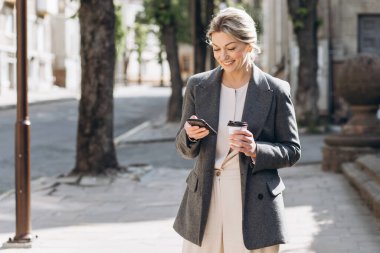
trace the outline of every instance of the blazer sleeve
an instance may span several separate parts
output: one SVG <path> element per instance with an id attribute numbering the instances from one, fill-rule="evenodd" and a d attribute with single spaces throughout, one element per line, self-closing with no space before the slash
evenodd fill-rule
<path id="1" fill-rule="evenodd" d="M 252 164 L 253 172 L 265 169 L 275 169 L 292 166 L 298 161 L 301 156 L 301 151 L 294 107 L 291 100 L 290 87 L 287 82 L 283 82 L 282 87 L 277 90 L 277 100 L 275 114 L 275 142 L 257 142 L 256 157 L 255 164 Z"/>
<path id="2" fill-rule="evenodd" d="M 188 137 L 184 128 L 184 125 L 187 119 L 196 114 L 195 107 L 195 86 L 197 82 L 196 78 L 190 77 L 187 84 L 185 92 L 183 104 L 182 109 L 182 115 L 181 119 L 180 128 L 176 136 L 176 140 L 175 140 L 177 152 L 183 157 L 187 159 L 191 159 L 197 157 L 199 153 L 200 145 L 201 141 L 194 142 L 190 141 Z"/>

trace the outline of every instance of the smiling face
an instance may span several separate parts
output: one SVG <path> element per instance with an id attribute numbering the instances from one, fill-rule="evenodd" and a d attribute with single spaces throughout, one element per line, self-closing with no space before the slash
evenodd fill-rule
<path id="1" fill-rule="evenodd" d="M 241 42 L 237 40 L 231 36 L 223 32 L 215 32 L 211 34 L 211 39 L 213 50 L 214 56 L 217 61 L 223 68 L 227 73 L 238 72 L 243 70 L 247 67 L 249 54 L 252 50 L 251 46 L 245 43 Z"/>

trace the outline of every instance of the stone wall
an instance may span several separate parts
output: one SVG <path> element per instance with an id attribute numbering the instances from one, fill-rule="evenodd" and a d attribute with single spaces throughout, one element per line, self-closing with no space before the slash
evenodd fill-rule
<path id="1" fill-rule="evenodd" d="M 354 56 L 358 53 L 358 16 L 361 14 L 380 14 L 380 1 L 376 0 L 363 0 L 359 1 L 355 0 L 322 0 L 321 2 L 331 1 L 332 21 L 332 28 L 334 61 L 341 61 Z"/>

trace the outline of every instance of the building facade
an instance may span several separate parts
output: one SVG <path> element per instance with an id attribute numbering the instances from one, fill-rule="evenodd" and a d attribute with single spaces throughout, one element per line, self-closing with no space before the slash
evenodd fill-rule
<path id="1" fill-rule="evenodd" d="M 16 85 L 16 29 L 15 6 L 15 1 L 0 1 L 0 93 L 5 93 L 11 89 L 15 89 Z"/>
<path id="2" fill-rule="evenodd" d="M 318 17 L 321 24 L 318 31 L 318 82 L 320 94 L 318 104 L 322 116 L 332 117 L 332 119 L 339 122 L 340 118 L 345 117 L 347 112 L 345 103 L 336 91 L 336 85 L 341 65 L 345 60 L 354 56 L 360 53 L 371 53 L 380 54 L 380 36 L 378 31 L 380 31 L 380 2 L 376 0 L 365 0 L 361 1 L 349 0 L 320 0 L 318 6 Z M 292 24 L 289 18 L 286 0 L 266 0 L 262 2 L 264 33 L 263 31 L 262 44 L 263 52 L 261 56 L 261 63 L 264 70 L 272 74 L 288 80 L 292 86 L 292 92 L 295 93 L 297 81 L 298 58 L 299 56 L 298 47 L 294 36 Z"/>
<path id="3" fill-rule="evenodd" d="M 28 87 L 29 91 L 37 92 L 50 89 L 54 84 L 74 89 L 78 89 L 80 77 L 79 48 L 79 27 L 78 18 L 70 18 L 70 15 L 74 15 L 79 5 L 76 1 L 64 0 L 28 0 L 27 5 L 27 19 L 28 39 L 27 43 L 28 51 Z M 9 92 L 15 92 L 16 88 L 16 25 L 16 0 L 0 0 L 0 93 L 5 94 Z"/>
<path id="4" fill-rule="evenodd" d="M 52 43 L 51 39 L 52 35 L 52 28 L 51 23 L 52 15 L 57 14 L 57 0 L 50 1 L 48 0 L 32 0 L 28 2 L 28 11 L 27 15 L 28 27 L 28 71 L 29 79 L 28 86 L 29 90 L 37 91 L 49 89 L 53 85 L 54 81 L 53 71 L 52 67 L 54 59 L 54 55 L 52 49 Z"/>
<path id="5" fill-rule="evenodd" d="M 80 33 L 79 20 L 77 16 L 79 5 L 79 1 L 62 0 L 58 0 L 58 11 L 56 15 L 52 16 L 52 27 L 53 27 L 51 40 L 52 42 L 52 51 L 55 56 L 53 64 L 53 72 L 55 77 L 54 84 L 72 91 L 80 91 L 81 70 L 80 59 Z"/>

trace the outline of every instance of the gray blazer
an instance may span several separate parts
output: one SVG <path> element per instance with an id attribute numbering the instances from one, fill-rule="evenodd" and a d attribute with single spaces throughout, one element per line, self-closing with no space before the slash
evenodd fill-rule
<path id="1" fill-rule="evenodd" d="M 290 87 L 288 83 L 263 72 L 258 67 L 254 66 L 253 75 L 248 86 L 242 121 L 248 122 L 248 128 L 254 135 L 257 145 L 257 156 L 255 164 L 251 164 L 251 159 L 242 153 L 239 154 L 239 159 L 241 175 L 241 186 L 243 219 L 242 223 L 244 243 L 247 249 L 251 250 L 287 242 L 284 220 L 284 207 L 282 193 L 285 187 L 276 169 L 292 166 L 300 157 L 301 152 L 294 110 L 290 95 Z M 220 92 L 223 68 L 219 67 L 210 71 L 194 75 L 189 79 L 185 94 L 182 114 L 181 127 L 176 138 L 176 149 L 184 157 L 190 159 L 196 158 L 195 165 L 187 178 L 187 187 L 174 224 L 174 229 L 184 238 L 197 245 L 201 245 L 206 225 L 211 196 L 213 182 L 216 144 L 216 136 L 209 135 L 195 143 L 189 141 L 183 126 L 186 120 L 192 115 L 205 119 L 214 129 L 218 130 Z"/>

